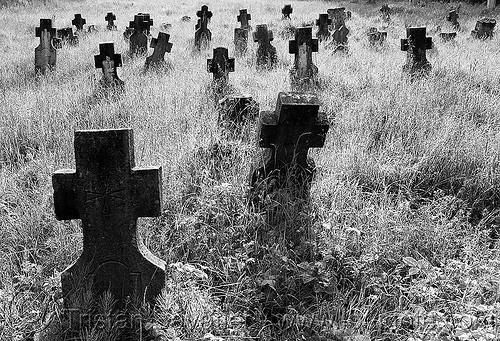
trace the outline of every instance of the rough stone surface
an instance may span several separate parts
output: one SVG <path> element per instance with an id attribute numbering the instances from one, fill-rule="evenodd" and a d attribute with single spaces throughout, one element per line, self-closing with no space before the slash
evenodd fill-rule
<path id="1" fill-rule="evenodd" d="M 407 52 L 407 59 L 406 63 L 403 67 L 403 71 L 411 75 L 426 74 L 433 68 L 426 58 L 426 50 L 431 49 L 432 47 L 432 37 L 426 37 L 426 27 L 410 27 L 406 29 L 407 33 L 407 39 L 401 39 L 401 50 Z"/>
<path id="2" fill-rule="evenodd" d="M 218 47 L 213 50 L 213 58 L 207 60 L 207 68 L 208 72 L 212 73 L 214 81 L 223 86 L 227 84 L 229 76 L 229 72 L 234 72 L 235 68 L 235 62 L 234 58 L 228 58 L 228 49 L 223 47 Z"/>
<path id="3" fill-rule="evenodd" d="M 494 31 L 496 24 L 496 20 L 491 18 L 483 18 L 479 20 L 478 20 L 476 24 L 475 28 L 471 33 L 471 34 L 474 38 L 481 39 L 491 39 L 494 35 Z"/>
<path id="4" fill-rule="evenodd" d="M 333 30 L 338 29 L 345 25 L 346 16 L 345 8 L 343 7 L 338 7 L 340 8 L 336 8 L 328 9 L 327 12 L 329 16 L 329 17 L 332 21 L 332 28 Z"/>
<path id="5" fill-rule="evenodd" d="M 115 86 L 123 87 L 124 83 L 117 75 L 117 67 L 122 67 L 122 60 L 120 54 L 115 54 L 114 47 L 114 43 L 100 43 L 99 48 L 100 54 L 94 56 L 95 66 L 97 68 L 101 68 L 103 72 L 103 76 L 100 82 L 102 86 L 107 87 L 117 87 Z"/>
<path id="6" fill-rule="evenodd" d="M 212 37 L 212 33 L 208 28 L 208 24 L 213 15 L 211 11 L 208 10 L 208 6 L 203 5 L 198 13 L 197 11 L 198 21 L 195 27 L 196 31 L 195 32 L 195 48 L 198 50 L 203 50 L 209 47 Z"/>
<path id="7" fill-rule="evenodd" d="M 40 37 L 40 43 L 35 49 L 35 71 L 44 74 L 49 70 L 53 69 L 56 65 L 57 53 L 56 49 L 53 43 L 54 41 L 58 43 L 56 36 L 56 29 L 52 27 L 52 19 L 40 19 L 40 26 L 36 28 L 35 33 L 36 37 Z"/>
<path id="8" fill-rule="evenodd" d="M 447 17 L 447 21 L 450 22 L 450 23 L 454 29 L 458 30 L 460 29 L 460 25 L 458 21 L 459 16 L 457 8 L 452 10 L 450 10 Z"/>
<path id="9" fill-rule="evenodd" d="M 257 25 L 254 33 L 253 34 L 253 40 L 259 44 L 257 49 L 256 56 L 256 63 L 258 68 L 267 67 L 265 68 L 270 68 L 274 67 L 277 61 L 277 57 L 276 48 L 270 44 L 274 39 L 272 31 L 268 30 L 267 25 L 263 24 L 264 25 Z"/>
<path id="10" fill-rule="evenodd" d="M 151 47 L 154 48 L 152 55 L 146 58 L 145 66 L 148 68 L 152 66 L 160 66 L 165 64 L 164 57 L 166 52 L 170 53 L 173 44 L 169 42 L 170 36 L 171 35 L 161 32 L 158 34 L 158 38 L 153 38 L 151 41 Z"/>
<path id="11" fill-rule="evenodd" d="M 259 108 L 257 103 L 251 95 L 229 95 L 222 99 L 219 103 L 220 109 L 218 121 L 220 125 L 227 126 L 234 126 L 240 125 L 247 120 L 252 119 L 252 120 L 258 116 Z"/>
<path id="12" fill-rule="evenodd" d="M 312 38 L 312 27 L 298 27 L 295 33 L 295 40 L 289 41 L 289 53 L 294 54 L 295 55 L 293 68 L 290 71 L 291 80 L 293 86 L 300 86 L 308 84 L 314 84 L 317 80 L 317 75 L 318 71 L 317 67 L 313 64 L 312 57 L 312 52 L 318 52 L 318 40 Z"/>
<path id="13" fill-rule="evenodd" d="M 318 26 L 318 30 L 316 34 L 317 39 L 320 41 L 328 40 L 331 35 L 330 30 L 329 32 L 329 27 L 333 21 L 329 18 L 328 14 L 320 14 L 318 19 L 316 21 L 316 26 Z"/>

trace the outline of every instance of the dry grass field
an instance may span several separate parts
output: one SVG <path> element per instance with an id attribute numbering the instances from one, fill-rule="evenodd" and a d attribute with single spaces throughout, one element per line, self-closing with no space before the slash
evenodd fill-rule
<path id="1" fill-rule="evenodd" d="M 142 240 L 153 253 L 167 262 L 168 283 L 155 311 L 142 311 L 145 329 L 153 329 L 157 340 L 250 340 L 500 340 L 500 255 L 497 240 L 500 223 L 500 35 L 484 42 L 469 38 L 477 19 L 487 15 L 498 19 L 499 10 L 487 14 L 483 6 L 462 5 L 459 20 L 462 26 L 455 43 L 443 43 L 435 36 L 435 48 L 427 53 L 434 68 L 428 78 L 411 82 L 400 73 L 406 57 L 398 46 L 407 25 L 426 25 L 429 32 L 437 26 L 447 27 L 445 19 L 450 4 L 436 3 L 415 7 L 405 2 L 388 2 L 394 10 L 385 48 L 374 49 L 367 43 L 366 32 L 369 26 L 382 27 L 378 5 L 324 1 L 289 1 L 294 8 L 290 25 L 299 26 L 312 21 L 329 8 L 343 6 L 352 11 L 348 55 L 333 54 L 321 45 L 313 59 L 319 70 L 320 87 L 314 88 L 331 123 L 324 148 L 311 150 L 318 170 L 312 186 L 310 202 L 298 209 L 290 201 L 279 221 L 283 230 L 308 229 L 306 242 L 315 256 L 298 264 L 287 252 L 287 244 L 261 245 L 254 235 L 266 227 L 262 213 L 250 208 L 247 195 L 251 165 L 262 153 L 256 142 L 256 122 L 250 122 L 240 138 L 228 141 L 217 123 L 217 109 L 208 89 L 213 75 L 206 72 L 206 61 L 213 51 L 193 52 L 195 13 L 205 3 L 214 12 L 210 27 L 213 35 L 212 47 L 226 46 L 234 56 L 233 32 L 239 8 L 248 8 L 252 26 L 266 22 L 274 33 L 279 62 L 276 69 L 260 72 L 255 67 L 256 45 L 250 40 L 248 55 L 236 59 L 236 71 L 230 74 L 231 91 L 252 95 L 262 110 L 274 110 L 278 92 L 291 90 L 288 75 L 294 57 L 288 53 L 289 23 L 281 21 L 282 1 L 249 0 L 81 1 L 47 0 L 45 4 L 17 2 L 0 7 L 0 256 L 0 340 L 29 340 L 48 323 L 46 340 L 61 340 L 57 333 L 62 327 L 60 273 L 80 255 L 82 235 L 79 221 L 57 221 L 54 215 L 51 176 L 56 169 L 74 167 L 73 140 L 74 130 L 130 127 L 134 129 L 136 165 L 162 165 L 164 213 L 160 218 L 139 218 Z M 130 59 L 122 33 L 137 12 L 150 12 L 155 24 L 151 34 L 156 38 L 161 23 L 171 23 L 172 52 L 165 57 L 174 67 L 169 72 L 143 72 L 144 58 Z M 79 47 L 64 47 L 58 51 L 57 70 L 43 77 L 34 76 L 35 29 L 41 18 L 54 18 L 56 28 L 70 26 L 74 13 L 82 13 L 88 24 L 98 24 L 101 31 L 81 37 Z M 118 72 L 125 85 L 125 94 L 111 98 L 96 94 L 96 84 L 102 73 L 94 68 L 93 57 L 103 41 L 115 41 L 115 50 L 123 55 L 123 65 Z M 109 314 L 106 322 L 86 330 L 84 340 L 124 340 Z M 106 32 L 104 17 L 109 10 L 117 15 L 118 32 Z M 267 300 L 278 305 L 279 321 L 269 320 Z M 231 153 L 209 153 L 214 142 Z M 103 317 L 110 302 L 102 302 Z M 184 15 L 192 16 L 190 22 L 180 21 Z M 255 260 L 259 251 L 266 256 Z"/>

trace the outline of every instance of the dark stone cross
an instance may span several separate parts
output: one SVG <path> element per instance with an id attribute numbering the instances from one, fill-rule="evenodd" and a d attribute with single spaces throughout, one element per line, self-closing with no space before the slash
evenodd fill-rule
<path id="1" fill-rule="evenodd" d="M 129 22 L 129 27 L 134 29 L 129 39 L 130 53 L 131 55 L 138 54 L 144 54 L 147 52 L 148 46 L 147 28 L 149 27 L 149 20 L 143 14 L 139 14 L 134 16 L 134 21 Z"/>
<path id="2" fill-rule="evenodd" d="M 211 11 L 209 11 L 207 5 L 203 5 L 200 11 L 197 11 L 197 15 L 199 18 L 197 23 L 195 27 L 196 31 L 195 32 L 195 46 L 197 50 L 206 49 L 209 45 L 211 41 L 212 35 L 211 31 L 208 28 L 208 24 L 213 15 Z"/>
<path id="3" fill-rule="evenodd" d="M 56 29 L 52 27 L 52 19 L 40 19 L 40 27 L 35 28 L 35 33 L 36 37 L 40 37 L 40 43 L 35 49 L 35 72 L 39 72 L 43 74 L 48 70 L 52 69 L 56 66 L 57 52 L 54 43 L 58 45 L 60 44 L 60 40 L 56 36 Z"/>
<path id="4" fill-rule="evenodd" d="M 107 29 L 110 30 L 116 30 L 117 28 L 114 22 L 116 19 L 116 15 L 111 12 L 108 12 L 105 18 L 105 21 L 107 21 Z"/>
<path id="5" fill-rule="evenodd" d="M 250 29 L 249 20 L 251 20 L 251 16 L 248 12 L 247 14 L 247 9 L 242 9 L 239 11 L 240 13 L 237 17 L 237 21 L 241 23 L 241 28 L 244 29 L 248 30 Z"/>
<path id="6" fill-rule="evenodd" d="M 449 42 L 455 40 L 457 33 L 455 32 L 442 32 L 438 34 L 440 38 L 443 42 Z"/>
<path id="7" fill-rule="evenodd" d="M 375 27 L 370 27 L 367 36 L 368 34 L 368 40 L 371 45 L 383 44 L 387 37 L 387 32 L 385 31 L 380 31 Z"/>
<path id="8" fill-rule="evenodd" d="M 228 49 L 223 47 L 218 47 L 213 50 L 213 59 L 207 59 L 207 68 L 208 72 L 212 73 L 215 81 L 223 85 L 227 84 L 229 72 L 235 72 L 235 62 L 234 58 L 228 58 Z"/>
<path id="9" fill-rule="evenodd" d="M 60 38 L 62 43 L 67 43 L 72 46 L 77 46 L 79 42 L 79 40 L 78 36 L 74 35 L 72 26 L 67 28 L 59 29 L 57 29 L 57 37 Z"/>
<path id="10" fill-rule="evenodd" d="M 380 9 L 382 21 L 387 22 L 387 23 L 390 22 L 391 9 L 390 8 L 387 4 L 384 4 Z"/>
<path id="11" fill-rule="evenodd" d="M 332 35 L 332 44 L 335 45 L 336 50 L 346 50 L 347 48 L 348 40 L 349 28 L 348 30 L 346 26 L 342 26 L 339 28 L 334 30 L 333 34 Z"/>
<path id="12" fill-rule="evenodd" d="M 234 39 L 235 49 L 236 55 L 241 56 L 245 54 L 246 54 L 247 49 L 248 45 L 248 29 L 239 28 L 235 28 L 234 31 Z"/>
<path id="13" fill-rule="evenodd" d="M 270 44 L 273 39 L 273 32 L 267 29 L 267 25 L 263 24 L 264 25 L 257 25 L 256 30 L 253 34 L 253 38 L 254 42 L 258 42 L 259 45 L 257 49 L 257 59 L 256 61 L 257 67 L 264 67 L 271 68 L 276 64 L 277 58 L 276 48 Z"/>
<path id="14" fill-rule="evenodd" d="M 290 16 L 290 15 L 293 11 L 293 9 L 291 5 L 289 3 L 282 8 L 282 19 L 291 19 Z"/>
<path id="15" fill-rule="evenodd" d="M 74 14 L 74 20 L 73 18 L 72 23 L 75 27 L 76 25 L 77 31 L 83 31 L 83 27 L 86 23 L 86 19 L 82 18 L 81 14 Z"/>
<path id="16" fill-rule="evenodd" d="M 270 149 L 267 156 L 260 166 L 252 173 L 252 187 L 257 187 L 259 183 L 273 177 L 278 178 L 278 184 L 286 183 L 287 175 L 293 175 L 293 182 L 300 186 L 309 186 L 315 169 L 314 161 L 308 157 L 308 149 L 323 147 L 329 127 L 328 120 L 325 113 L 319 112 L 319 101 L 316 95 L 308 93 L 292 92 L 280 92 L 278 96 L 275 112 L 261 112 L 259 122 L 259 147 Z M 292 172 L 290 168 L 295 168 L 296 172 Z"/>
<path id="17" fill-rule="evenodd" d="M 295 32 L 295 40 L 289 41 L 289 53 L 295 54 L 294 67 L 289 71 L 292 79 L 292 84 L 300 85 L 298 83 L 314 81 L 317 75 L 318 71 L 317 67 L 313 64 L 312 57 L 312 52 L 318 52 L 318 40 L 312 38 L 312 27 L 298 27 Z"/>
<path id="18" fill-rule="evenodd" d="M 426 27 L 410 27 L 406 29 L 407 33 L 407 39 L 401 39 L 401 51 L 407 51 L 407 59 L 406 63 L 403 67 L 403 71 L 408 73 L 411 75 L 426 73 L 431 70 L 432 66 L 428 61 L 426 57 L 426 50 L 431 49 L 432 47 L 432 37 L 426 37 Z"/>
<path id="19" fill-rule="evenodd" d="M 170 35 L 159 31 L 158 38 L 151 39 L 151 46 L 154 50 L 151 56 L 147 57 L 145 63 L 146 69 L 152 66 L 160 66 L 165 63 L 164 57 L 166 52 L 170 53 L 173 44 L 169 42 Z"/>
<path id="20" fill-rule="evenodd" d="M 449 21 L 453 27 L 454 29 L 458 30 L 460 29 L 460 25 L 458 21 L 459 16 L 458 11 L 459 10 L 454 9 L 452 10 L 450 10 L 447 17 L 447 21 Z"/>
<path id="21" fill-rule="evenodd" d="M 151 28 L 153 25 L 154 24 L 153 19 L 152 20 L 149 13 L 139 13 L 137 14 L 144 17 L 145 27 L 146 32 L 149 37 L 150 33 Z"/>
<path id="22" fill-rule="evenodd" d="M 329 17 L 332 21 L 332 28 L 333 30 L 338 29 L 345 25 L 346 15 L 345 9 L 344 7 L 340 7 L 338 8 L 328 9 L 327 12 L 329 16 Z"/>
<path id="23" fill-rule="evenodd" d="M 160 216 L 162 211 L 161 167 L 135 167 L 133 133 L 131 129 L 118 129 L 114 130 L 98 130 L 76 131 L 74 141 L 76 169 L 65 169 L 54 172 L 52 179 L 54 194 L 54 207 L 57 220 L 81 219 L 83 235 L 83 250 L 78 260 L 64 271 L 61 277 L 65 308 L 70 309 L 78 309 L 88 290 L 92 292 L 94 303 L 105 291 L 110 291 L 117 302 L 117 307 L 122 308 L 128 297 L 135 303 L 140 303 L 143 299 L 153 305 L 165 284 L 165 263 L 150 252 L 143 243 L 137 229 L 137 217 L 153 217 Z"/>
<path id="24" fill-rule="evenodd" d="M 103 78 L 101 79 L 101 83 L 104 87 L 123 86 L 124 82 L 118 77 L 117 72 L 117 67 L 122 67 L 122 60 L 120 54 L 115 54 L 114 47 L 114 43 L 102 43 L 98 45 L 100 54 L 94 56 L 95 66 L 97 68 L 101 68 L 103 72 Z"/>
<path id="25" fill-rule="evenodd" d="M 496 20 L 491 18 L 483 18 L 479 20 L 478 20 L 476 24 L 475 28 L 471 33 L 471 34 L 474 38 L 481 39 L 490 39 L 493 37 L 494 33 L 494 29 L 496 25 Z"/>
<path id="26" fill-rule="evenodd" d="M 317 37 L 319 41 L 327 40 L 330 36 L 331 34 L 329 30 L 329 26 L 331 25 L 332 21 L 329 17 L 328 14 L 319 14 L 319 17 L 316 21 L 316 26 L 318 26 L 318 32 L 316 33 L 316 37 Z"/>

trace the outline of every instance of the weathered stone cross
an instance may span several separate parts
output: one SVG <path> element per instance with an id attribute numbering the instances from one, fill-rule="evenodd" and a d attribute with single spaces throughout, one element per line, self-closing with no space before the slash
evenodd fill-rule
<path id="1" fill-rule="evenodd" d="M 407 39 L 401 39 L 401 51 L 407 51 L 407 59 L 406 63 L 403 67 L 403 70 L 411 75 L 418 73 L 427 73 L 432 68 L 426 57 L 426 50 L 431 49 L 432 47 L 432 37 L 426 37 L 426 27 L 409 27 L 406 29 L 407 33 Z"/>
<path id="2" fill-rule="evenodd" d="M 40 43 L 35 49 L 35 71 L 44 74 L 48 70 L 53 69 L 56 65 L 56 61 L 57 53 L 53 43 L 56 42 L 59 44 L 58 38 L 56 38 L 56 29 L 52 27 L 52 19 L 40 19 L 40 27 L 36 27 L 35 33 L 36 37 L 40 37 Z"/>
<path id="3" fill-rule="evenodd" d="M 318 52 L 318 40 L 312 38 L 312 27 L 298 27 L 295 32 L 295 40 L 289 41 L 289 53 L 295 54 L 294 66 L 290 71 L 292 79 L 292 84 L 300 85 L 297 83 L 313 81 L 316 77 L 318 71 L 317 67 L 313 64 L 312 57 L 312 52 Z"/>
<path id="4" fill-rule="evenodd" d="M 122 60 L 120 54 L 115 54 L 114 47 L 114 43 L 110 42 L 111 43 L 103 43 L 99 44 L 99 48 L 100 54 L 94 56 L 95 66 L 97 68 L 101 68 L 103 72 L 103 77 L 101 81 L 101 84 L 106 87 L 117 86 L 123 86 L 123 81 L 118 78 L 117 71 L 117 67 L 122 67 Z"/>
<path id="5" fill-rule="evenodd" d="M 75 27 L 76 25 L 77 31 L 83 31 L 83 27 L 86 23 L 86 19 L 82 18 L 81 14 L 74 14 L 74 20 L 73 18 L 72 23 Z"/>
<path id="6" fill-rule="evenodd" d="M 135 168 L 133 134 L 132 129 L 76 131 L 74 141 L 76 170 L 66 169 L 56 171 L 53 175 L 54 201 L 55 213 L 58 220 L 82 219 L 83 250 L 78 260 L 64 271 L 61 277 L 65 308 L 70 309 L 78 309 L 89 288 L 95 301 L 106 291 L 111 292 L 119 307 L 123 307 L 124 303 L 129 296 L 134 303 L 145 301 L 153 305 L 165 284 L 165 263 L 150 252 L 143 243 L 137 229 L 137 217 L 155 217 L 161 215 L 161 167 Z"/>
<path id="7" fill-rule="evenodd" d="M 268 30 L 267 25 L 263 24 L 264 25 L 257 25 L 256 30 L 253 34 L 253 40 L 259 44 L 257 51 L 257 58 L 256 63 L 258 67 L 273 67 L 277 61 L 276 52 L 276 48 L 269 43 L 273 40 L 273 32 Z"/>
<path id="8" fill-rule="evenodd" d="M 246 30 L 250 29 L 249 20 L 251 20 L 251 16 L 248 12 L 247 14 L 247 9 L 242 9 L 239 11 L 240 13 L 237 17 L 237 21 L 241 23 L 241 28 Z"/>
<path id="9" fill-rule="evenodd" d="M 319 41 L 327 40 L 330 36 L 329 26 L 331 25 L 332 21 L 329 17 L 328 14 L 319 14 L 319 18 L 316 21 L 316 26 L 318 26 L 318 32 L 316 33 L 316 37 L 317 37 Z"/>
<path id="10" fill-rule="evenodd" d="M 238 56 L 241 56 L 245 54 L 247 50 L 248 44 L 248 29 L 239 28 L 235 28 L 234 31 L 234 37 L 235 51 Z"/>
<path id="11" fill-rule="evenodd" d="M 223 85 L 227 83 L 229 75 L 229 72 L 235 72 L 235 62 L 234 58 L 228 58 L 228 49 L 223 47 L 218 47 L 213 50 L 213 58 L 207 60 L 207 68 L 208 72 L 213 73 L 214 81 L 219 82 Z"/>
<path id="12" fill-rule="evenodd" d="M 197 11 L 197 15 L 199 18 L 197 23 L 195 27 L 196 31 L 195 32 L 195 46 L 198 50 L 205 49 L 209 46 L 212 37 L 212 33 L 208 28 L 208 23 L 213 15 L 211 11 L 209 11 L 207 5 L 203 5 L 200 11 Z"/>
<path id="13" fill-rule="evenodd" d="M 138 13 L 138 15 L 144 16 L 145 28 L 147 35 L 150 35 L 150 32 L 151 28 L 153 25 L 154 24 L 153 19 L 152 20 L 149 13 Z"/>
<path id="14" fill-rule="evenodd" d="M 139 14 L 134 16 L 134 21 L 129 22 L 129 27 L 135 29 L 129 39 L 130 53 L 131 55 L 138 54 L 143 54 L 147 52 L 148 46 L 147 28 L 148 28 L 150 23 L 148 19 L 143 14 Z"/>
<path id="15" fill-rule="evenodd" d="M 148 68 L 152 66 L 161 66 L 165 62 L 164 57 L 166 52 L 170 53 L 173 44 L 169 42 L 170 35 L 159 31 L 158 38 L 153 38 L 150 45 L 154 50 L 152 55 L 146 58 L 145 66 Z"/>
<path id="16" fill-rule="evenodd" d="M 288 4 L 284 6 L 282 10 L 282 19 L 291 19 L 290 16 L 290 15 L 293 11 L 292 5 Z"/>
<path id="17" fill-rule="evenodd" d="M 116 30 L 117 28 L 114 22 L 116 19 L 116 15 L 111 12 L 108 12 L 105 18 L 108 24 L 107 25 L 107 29 L 110 30 Z"/>

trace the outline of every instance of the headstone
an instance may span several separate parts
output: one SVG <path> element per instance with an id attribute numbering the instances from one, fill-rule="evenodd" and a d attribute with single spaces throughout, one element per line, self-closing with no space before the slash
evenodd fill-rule
<path id="1" fill-rule="evenodd" d="M 348 50 L 348 40 L 349 28 L 348 30 L 346 26 L 342 26 L 339 28 L 335 29 L 332 35 L 332 40 L 330 44 L 329 44 L 327 48 L 334 48 L 335 53 L 336 52 L 341 51 L 345 51 L 344 52 Z"/>
<path id="2" fill-rule="evenodd" d="M 484 18 L 477 21 L 475 28 L 471 33 L 471 34 L 474 38 L 481 39 L 490 39 L 493 37 L 494 33 L 494 29 L 496 25 L 496 20 L 491 18 Z"/>
<path id="3" fill-rule="evenodd" d="M 219 125 L 233 132 L 238 132 L 238 128 L 241 128 L 242 124 L 246 121 L 255 119 L 258 115 L 259 111 L 258 103 L 249 95 L 229 95 L 219 101 L 220 110 L 218 120 Z"/>
<path id="4" fill-rule="evenodd" d="M 319 112 L 319 101 L 316 95 L 308 93 L 292 92 L 280 92 L 278 96 L 275 112 L 261 112 L 259 120 L 259 147 L 270 149 L 267 155 L 253 173 L 251 184 L 253 188 L 257 187 L 262 181 L 277 180 L 278 186 L 282 186 L 289 177 L 293 177 L 293 182 L 298 186 L 304 189 L 308 188 L 312 179 L 315 169 L 314 161 L 308 157 L 308 149 L 323 147 L 329 127 L 328 120 L 325 113 Z"/>
<path id="5" fill-rule="evenodd" d="M 166 52 L 170 53 L 173 44 L 169 42 L 170 35 L 159 31 L 158 38 L 151 39 L 151 46 L 154 50 L 152 55 L 146 58 L 146 64 L 145 62 L 146 69 L 153 66 L 157 67 L 165 64 L 164 56 Z"/>
<path id="6" fill-rule="evenodd" d="M 56 49 L 53 44 L 55 42 L 59 43 L 56 37 L 56 29 L 52 27 L 52 19 L 40 19 L 40 27 L 36 27 L 35 33 L 36 37 L 40 37 L 40 43 L 35 49 L 35 72 L 39 72 L 45 74 L 47 70 L 53 69 L 56 65 L 56 60 L 57 54 Z"/>
<path id="7" fill-rule="evenodd" d="M 234 31 L 234 39 L 235 49 L 236 55 L 241 56 L 245 54 L 246 54 L 248 45 L 248 31 L 247 29 L 239 28 L 235 28 Z"/>
<path id="8" fill-rule="evenodd" d="M 384 43 L 387 37 L 387 32 L 383 31 L 377 31 L 379 30 L 375 27 L 370 27 L 368 33 L 368 39 L 370 44 L 373 45 L 380 45 Z"/>
<path id="9" fill-rule="evenodd" d="M 333 30 L 338 29 L 343 26 L 345 26 L 346 15 L 345 8 L 343 7 L 338 7 L 340 8 L 336 8 L 328 9 L 327 11 L 328 15 L 331 20 Z"/>
<path id="10" fill-rule="evenodd" d="M 390 16 L 392 11 L 391 11 L 390 7 L 386 4 L 384 4 L 381 8 L 380 10 L 381 14 L 381 18 L 383 22 L 389 23 L 390 21 Z"/>
<path id="11" fill-rule="evenodd" d="M 83 31 L 83 27 L 86 23 L 86 19 L 82 18 L 81 14 L 75 14 L 74 17 L 73 21 L 72 19 L 72 24 L 77 27 L 77 32 L 79 32 Z"/>
<path id="12" fill-rule="evenodd" d="M 73 28 L 71 27 L 67 27 L 69 28 L 57 29 L 57 37 L 60 38 L 61 43 L 63 44 L 67 43 L 72 46 L 77 46 L 79 42 L 79 37 L 73 34 Z"/>
<path id="13" fill-rule="evenodd" d="M 212 16 L 212 12 L 208 10 L 208 5 L 203 5 L 200 11 L 197 12 L 197 16 L 199 17 L 198 21 L 195 27 L 196 31 L 195 32 L 195 46 L 197 50 L 207 49 L 210 44 L 212 36 L 211 32 L 208 28 L 208 24 Z"/>
<path id="14" fill-rule="evenodd" d="M 207 59 L 207 68 L 208 72 L 212 73 L 214 81 L 223 86 L 227 84 L 229 76 L 229 72 L 234 72 L 235 68 L 235 62 L 234 58 L 228 58 L 228 49 L 223 47 L 218 47 L 213 50 L 213 59 Z"/>
<path id="15" fill-rule="evenodd" d="M 401 39 L 401 50 L 407 52 L 407 59 L 406 63 L 403 67 L 403 71 L 411 75 L 424 74 L 428 73 L 432 67 L 426 57 L 426 50 L 433 48 L 432 47 L 432 37 L 426 37 L 426 27 L 409 27 L 406 29 L 407 33 L 407 39 Z"/>
<path id="16" fill-rule="evenodd" d="M 284 6 L 282 10 L 282 19 L 291 19 L 290 16 L 291 13 L 293 13 L 293 9 L 291 5 L 289 4 L 288 4 Z"/>
<path id="17" fill-rule="evenodd" d="M 442 32 L 438 34 L 440 38 L 443 42 L 449 42 L 455 40 L 457 33 L 455 32 Z"/>
<path id="18" fill-rule="evenodd" d="M 129 27 L 133 28 L 133 32 L 129 39 L 130 53 L 132 55 L 139 55 L 147 53 L 148 45 L 147 28 L 149 25 L 149 21 L 143 14 L 139 14 L 134 16 L 134 21 L 129 22 Z"/>
<path id="19" fill-rule="evenodd" d="M 123 308 L 127 300 L 136 303 L 146 302 L 153 305 L 165 284 L 165 263 L 150 252 L 143 243 L 137 229 L 137 218 L 142 217 L 153 217 L 160 216 L 162 212 L 161 167 L 135 167 L 133 133 L 131 129 L 118 129 L 114 130 L 98 130 L 76 131 L 74 141 L 76 170 L 66 169 L 55 171 L 52 177 L 55 213 L 58 220 L 80 219 L 83 233 L 83 250 L 78 260 L 64 271 L 61 276 L 65 309 L 79 309 L 83 298 L 88 298 L 87 290 L 91 291 L 95 303 L 103 293 L 109 291 L 117 302 L 116 308 Z"/>
<path id="20" fill-rule="evenodd" d="M 259 44 L 257 50 L 257 57 L 256 61 L 257 67 L 265 67 L 270 68 L 274 67 L 277 61 L 277 57 L 276 48 L 270 44 L 273 39 L 273 32 L 267 29 L 267 25 L 263 24 L 261 25 L 257 25 L 254 33 L 253 34 L 253 40 Z"/>
<path id="21" fill-rule="evenodd" d="M 117 30 L 117 28 L 114 22 L 116 19 L 116 15 L 111 12 L 108 12 L 105 18 L 108 24 L 107 25 L 107 29 L 110 30 Z"/>
<path id="22" fill-rule="evenodd" d="M 151 28 L 153 25 L 154 24 L 153 19 L 152 20 L 149 13 L 139 13 L 137 14 L 141 16 L 145 19 L 143 19 L 145 27 L 146 34 L 149 36 L 150 34 Z"/>
<path id="23" fill-rule="evenodd" d="M 312 57 L 312 52 L 318 52 L 318 40 L 312 38 L 312 27 L 298 27 L 295 33 L 295 40 L 289 41 L 289 53 L 294 54 L 295 56 L 294 65 L 290 72 L 292 83 L 292 85 L 299 86 L 316 82 L 318 70 L 316 66 L 313 64 Z"/>
<path id="24" fill-rule="evenodd" d="M 122 60 L 120 54 L 115 54 L 114 47 L 114 43 L 108 42 L 110 43 L 99 43 L 99 50 L 100 54 L 94 56 L 95 64 L 95 68 L 101 68 L 103 72 L 103 77 L 100 82 L 102 86 L 106 88 L 113 87 L 123 87 L 124 83 L 117 75 L 117 67 L 122 67 Z"/>
<path id="25" fill-rule="evenodd" d="M 248 12 L 247 14 L 247 9 L 242 9 L 238 12 L 240 13 L 237 17 L 237 21 L 241 23 L 241 29 L 249 30 L 250 29 L 249 20 L 251 20 L 251 16 Z"/>
<path id="26" fill-rule="evenodd" d="M 452 10 L 450 10 L 447 17 L 447 21 L 449 21 L 453 28 L 457 30 L 461 29 L 460 28 L 460 25 L 458 21 L 459 16 L 457 8 Z"/>
<path id="27" fill-rule="evenodd" d="M 329 17 L 328 14 L 319 14 L 319 18 L 316 21 L 316 26 L 318 26 L 318 32 L 316 33 L 316 37 L 317 37 L 319 41 L 328 40 L 331 34 L 329 30 L 329 26 L 331 25 L 332 21 Z"/>

